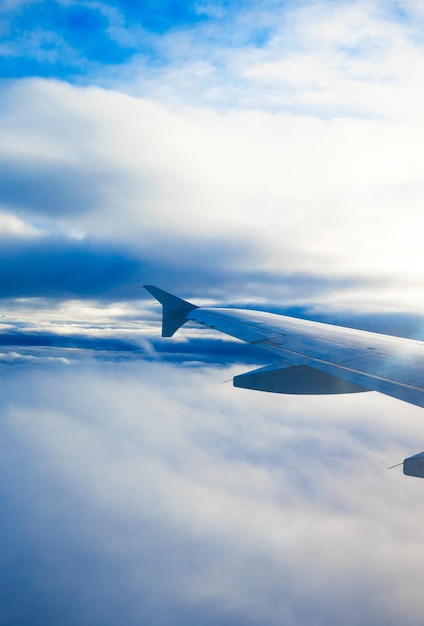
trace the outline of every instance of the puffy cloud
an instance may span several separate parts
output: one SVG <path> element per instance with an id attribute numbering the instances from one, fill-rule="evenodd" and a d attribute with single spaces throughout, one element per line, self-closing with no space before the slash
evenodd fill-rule
<path id="1" fill-rule="evenodd" d="M 385 467 L 415 449 L 421 411 L 376 394 L 327 398 L 284 397 L 233 389 L 220 381 L 233 373 L 220 369 L 205 371 L 142 363 L 135 365 L 103 365 L 34 370 L 27 366 L 2 372 L 2 450 L 1 461 L 2 524 L 5 549 L 1 557 L 2 612 L 8 622 L 28 623 L 34 614 L 46 624 L 56 623 L 60 615 L 65 624 L 115 623 L 125 607 L 125 622 L 206 624 L 299 622 L 338 623 L 342 617 L 349 626 L 367 621 L 388 624 L 415 624 L 420 614 L 419 550 L 413 548 L 421 542 L 419 481 L 404 479 L 397 470 L 386 472 Z"/>
<path id="2" fill-rule="evenodd" d="M 148 259 L 148 266 L 178 268 L 178 275 L 196 282 L 196 273 L 207 266 L 212 274 L 224 267 L 237 275 L 264 273 L 282 283 L 286 274 L 323 275 L 339 282 L 342 278 L 373 280 L 372 293 L 364 286 L 364 293 L 375 303 L 402 300 L 406 306 L 422 306 L 416 295 L 422 280 L 422 247 L 418 228 L 422 184 L 419 163 L 421 126 L 416 120 L 348 119 L 325 120 L 299 115 L 249 110 L 222 113 L 194 107 L 172 111 L 153 101 L 102 90 L 41 81 L 26 81 L 3 89 L 2 158 L 5 164 L 2 199 L 4 210 L 47 234 L 59 231 L 77 237 L 93 237 L 128 250 L 128 256 Z M 393 286 L 393 295 L 385 291 L 390 280 Z"/>

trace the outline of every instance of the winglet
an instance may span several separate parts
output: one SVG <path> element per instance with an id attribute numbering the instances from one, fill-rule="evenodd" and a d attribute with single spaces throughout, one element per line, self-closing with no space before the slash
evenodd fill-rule
<path id="1" fill-rule="evenodd" d="M 160 289 L 152 285 L 144 285 L 144 288 L 163 305 L 162 330 L 162 337 L 171 337 L 187 320 L 187 315 L 191 310 L 200 308 L 188 302 Z"/>

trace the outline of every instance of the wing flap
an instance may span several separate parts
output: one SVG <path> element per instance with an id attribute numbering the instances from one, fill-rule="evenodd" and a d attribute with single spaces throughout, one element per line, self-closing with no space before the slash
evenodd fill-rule
<path id="1" fill-rule="evenodd" d="M 278 393 L 291 394 L 325 395 L 330 394 L 353 393 L 367 391 L 367 389 L 355 383 L 321 371 L 305 365 L 298 365 L 280 364 L 263 367 L 234 377 L 233 382 L 235 387 Z"/>

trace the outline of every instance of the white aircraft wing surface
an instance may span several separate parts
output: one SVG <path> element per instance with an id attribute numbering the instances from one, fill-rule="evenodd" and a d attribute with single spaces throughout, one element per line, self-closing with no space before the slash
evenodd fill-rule
<path id="1" fill-rule="evenodd" d="M 424 342 L 337 326 L 258 311 L 217 308 L 201 308 L 153 286 L 145 287 L 163 306 L 162 336 L 169 337 L 188 320 L 208 328 L 214 329 L 272 353 L 274 357 L 271 365 L 234 377 L 233 386 L 277 393 L 314 394 L 350 393 L 374 390 L 424 408 Z M 424 452 L 404 460 L 404 473 L 424 478 Z"/>

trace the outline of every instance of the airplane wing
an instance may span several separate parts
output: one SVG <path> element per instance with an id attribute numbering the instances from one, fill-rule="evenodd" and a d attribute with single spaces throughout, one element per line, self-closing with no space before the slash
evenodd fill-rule
<path id="1" fill-rule="evenodd" d="M 233 386 L 277 393 L 315 394 L 351 393 L 374 390 L 424 408 L 424 342 L 391 336 L 264 312 L 237 309 L 209 308 L 198 307 L 151 285 L 144 286 L 163 305 L 162 337 L 170 337 L 188 320 L 208 328 L 214 329 L 270 352 L 274 358 L 272 364 L 234 377 Z M 404 460 L 404 473 L 415 476 L 424 477 L 424 452 Z"/>

